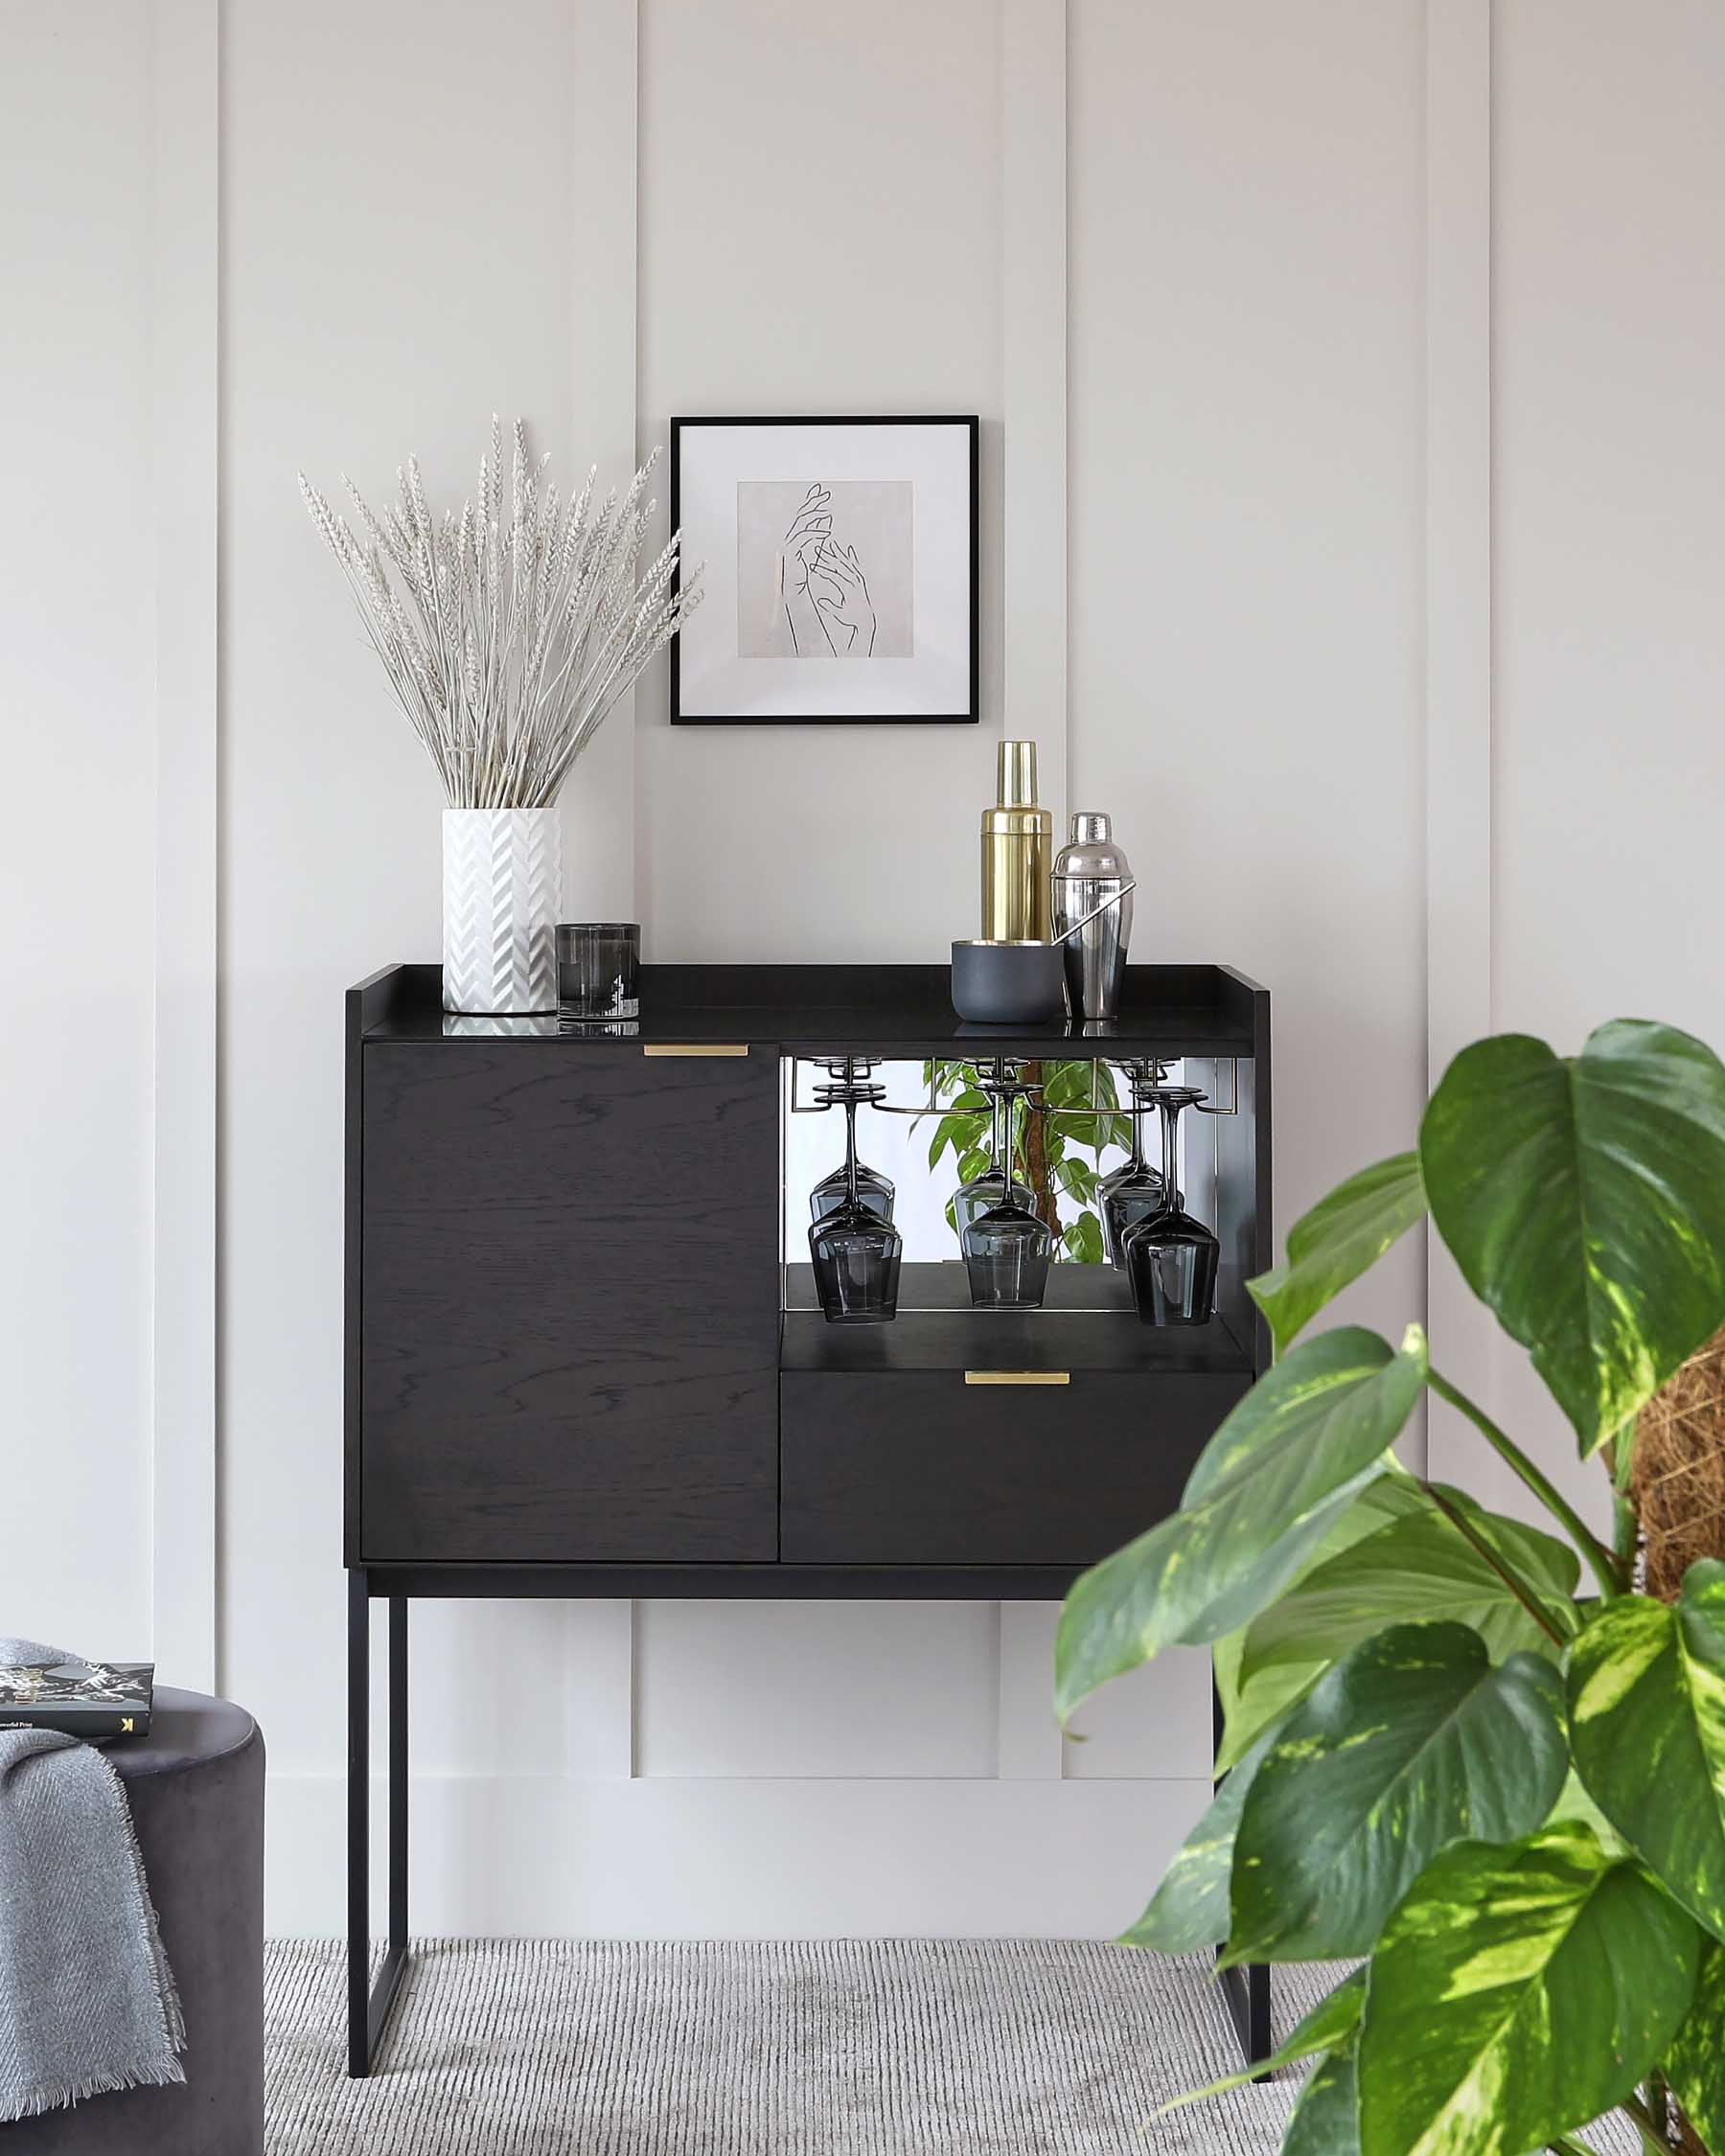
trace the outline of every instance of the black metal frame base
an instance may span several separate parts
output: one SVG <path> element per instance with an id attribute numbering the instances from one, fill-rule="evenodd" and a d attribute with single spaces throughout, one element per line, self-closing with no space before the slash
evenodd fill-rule
<path id="1" fill-rule="evenodd" d="M 1217 1973 L 1246 2065 L 1254 2065 L 1268 2058 L 1272 2049 L 1270 1967 L 1264 1964 L 1227 1967 Z M 1272 2076 L 1260 2073 L 1254 2079 L 1266 2082 Z"/>
<path id="2" fill-rule="evenodd" d="M 1240 2048 L 1244 2066 L 1253 2066 L 1268 2058 L 1272 2051 L 1270 1967 L 1266 1964 L 1234 1965 L 1218 1970 L 1218 1978 Z M 1220 1691 L 1212 1676 L 1212 1728 L 1215 1752 L 1219 1756 L 1225 1736 L 1225 1714 Z M 1254 2076 L 1259 2082 L 1271 2078 L 1268 2073 Z M 1219 1790 L 1226 1776 L 1215 1785 Z"/>
<path id="3" fill-rule="evenodd" d="M 408 1799 L 407 1598 L 390 1593 L 388 1604 L 388 1930 L 386 1955 L 375 1984 L 370 1982 L 370 1583 L 365 1567 L 349 1571 L 348 1899 L 349 2077 L 368 2076 L 407 1965 Z"/>
<path id="4" fill-rule="evenodd" d="M 410 1592 L 446 1595 L 524 1591 L 520 1578 L 485 1579 L 482 1569 L 382 1567 L 376 1575 L 366 1566 L 353 1566 L 348 1576 L 348 2073 L 355 2079 L 370 2075 L 408 1964 L 408 1684 L 407 1610 Z M 374 1598 L 387 1601 L 387 1827 L 388 1928 L 385 1957 L 374 1983 L 370 1971 L 370 1603 Z M 1272 2051 L 1270 1968 L 1253 1965 L 1219 1971 L 1221 1985 L 1247 2066 L 1264 2060 Z M 567 1594 L 574 1582 L 559 1568 L 509 1568 L 511 1575 L 526 1575 L 528 1594 Z M 748 1592 L 757 1585 L 752 1579 L 733 1583 L 731 1592 Z M 1064 1593 L 1065 1577 L 1044 1593 Z M 1012 1591 L 1027 1592 L 1021 1575 Z M 1220 1742 L 1220 1702 L 1216 1703 L 1217 1730 Z"/>

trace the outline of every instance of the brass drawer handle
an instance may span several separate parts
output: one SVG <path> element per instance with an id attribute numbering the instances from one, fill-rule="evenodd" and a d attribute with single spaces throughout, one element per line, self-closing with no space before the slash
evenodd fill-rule
<path id="1" fill-rule="evenodd" d="M 734 1058 L 748 1056 L 748 1044 L 643 1044 L 642 1052 L 645 1057 L 671 1058 Z"/>
<path id="2" fill-rule="evenodd" d="M 965 1369 L 963 1382 L 968 1386 L 1068 1386 L 1071 1380 L 1070 1371 L 1037 1370 L 998 1370 Z"/>

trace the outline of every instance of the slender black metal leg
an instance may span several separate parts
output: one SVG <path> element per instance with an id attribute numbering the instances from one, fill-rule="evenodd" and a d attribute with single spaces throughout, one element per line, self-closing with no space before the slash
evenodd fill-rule
<path id="1" fill-rule="evenodd" d="M 406 1949 L 408 1932 L 408 1713 L 407 1599 L 402 1595 L 389 1596 L 389 1943 L 392 1956 Z"/>
<path id="2" fill-rule="evenodd" d="M 1268 2057 L 1272 2050 L 1270 1968 L 1263 1963 L 1224 1968 L 1218 1973 L 1242 2053 L 1242 2062 L 1249 2067 Z M 1267 2074 L 1255 2076 L 1255 2080 L 1268 2080 L 1272 2077 Z"/>
<path id="3" fill-rule="evenodd" d="M 351 1568 L 348 1578 L 348 2017 L 350 2076 L 363 2076 L 368 2070 L 369 1855 L 369 1600 L 364 1568 Z"/>
<path id="4" fill-rule="evenodd" d="M 1272 2050 L 1270 1967 L 1265 1964 L 1251 1964 L 1219 1970 L 1219 1979 L 1240 2046 L 1243 2065 L 1252 2066 L 1268 2057 Z M 1212 1681 L 1213 1735 L 1218 1752 L 1223 1738 L 1224 1720 L 1219 1691 Z M 1268 2074 L 1254 2077 L 1268 2081 Z"/>
<path id="5" fill-rule="evenodd" d="M 407 1608 L 405 1596 L 389 1596 L 388 1710 L 388 1944 L 376 1985 L 369 1985 L 369 1592 L 364 1568 L 349 1571 L 349 1801 L 348 1988 L 350 2077 L 364 2077 L 369 2072 L 403 1974 L 407 1956 L 408 1836 Z"/>

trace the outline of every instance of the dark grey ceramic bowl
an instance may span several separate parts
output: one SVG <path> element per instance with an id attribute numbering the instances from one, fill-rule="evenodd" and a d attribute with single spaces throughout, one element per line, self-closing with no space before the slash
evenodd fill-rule
<path id="1" fill-rule="evenodd" d="M 952 1002 L 959 1018 L 971 1022 L 1004 1025 L 1045 1022 L 1064 1012 L 1064 967 L 1060 945 L 1043 942 L 992 942 L 974 940 L 952 943 Z"/>

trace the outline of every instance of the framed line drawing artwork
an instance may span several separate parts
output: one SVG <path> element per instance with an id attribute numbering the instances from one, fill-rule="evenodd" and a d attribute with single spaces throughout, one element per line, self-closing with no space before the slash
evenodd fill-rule
<path id="1" fill-rule="evenodd" d="M 968 416 L 671 419 L 671 520 L 682 532 L 681 560 L 704 562 L 704 599 L 670 648 L 672 723 L 975 723 L 978 718 L 978 418 Z"/>

